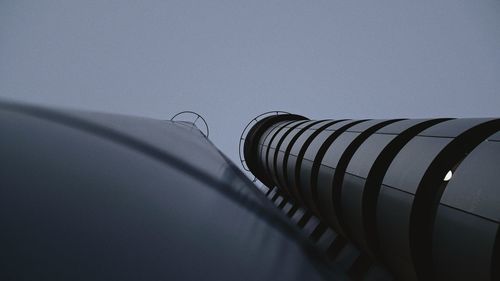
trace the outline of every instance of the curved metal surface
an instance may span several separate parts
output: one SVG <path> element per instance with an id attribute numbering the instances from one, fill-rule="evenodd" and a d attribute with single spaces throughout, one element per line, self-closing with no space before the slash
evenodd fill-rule
<path id="1" fill-rule="evenodd" d="M 267 163 L 266 171 L 281 188 L 288 191 L 304 209 L 305 215 L 313 213 L 320 218 L 319 226 L 311 234 L 312 239 L 319 239 L 317 234 L 325 231 L 323 224 L 328 224 L 334 231 L 352 241 L 374 262 L 380 261 L 399 280 L 495 280 L 499 273 L 499 248 L 500 194 L 497 176 L 500 155 L 500 119 L 439 119 L 323 121 L 298 122 L 275 126 L 266 138 L 272 147 L 269 154 L 261 153 L 262 163 Z"/>
<path id="2" fill-rule="evenodd" d="M 500 169 L 500 142 L 484 141 L 471 152 L 453 172 L 453 176 L 448 183 L 439 203 L 434 224 L 432 247 L 435 275 L 438 280 L 490 280 L 499 280 L 493 277 L 493 270 L 499 266 L 498 261 L 494 261 L 493 256 L 495 252 L 494 244 L 498 242 L 498 238 L 500 219 L 500 195 L 497 180 Z"/>
<path id="3" fill-rule="evenodd" d="M 24 105 L 0 103 L 0 152 L 1 156 L 0 220 L 2 227 L 0 234 L 0 280 L 276 280 L 330 280 L 336 278 L 346 280 L 343 274 L 330 271 L 320 253 L 296 230 L 292 224 L 265 199 L 244 175 L 202 135 L 185 127 L 159 120 L 104 114 L 69 112 Z"/>
<path id="4" fill-rule="evenodd" d="M 283 114 L 290 114 L 290 113 L 283 111 L 270 111 L 263 113 L 255 117 L 249 122 L 247 123 L 242 132 L 239 139 L 238 151 L 239 155 L 240 162 L 242 166 L 245 171 L 250 171 L 243 156 L 244 152 L 243 150 L 244 148 L 244 144 L 245 138 L 248 133 L 248 132 L 256 123 L 265 118 L 271 116 Z"/>
<path id="5" fill-rule="evenodd" d="M 364 250 L 374 256 L 376 251 L 368 242 L 369 239 L 376 239 L 376 231 L 364 227 L 371 224 L 366 221 L 372 218 L 376 210 L 372 208 L 377 204 L 371 201 L 377 201 L 378 191 L 377 193 L 378 185 L 367 184 L 372 181 L 377 181 L 376 176 L 381 180 L 386 167 L 383 167 L 383 163 L 388 163 L 392 160 L 393 156 L 389 155 L 390 150 L 392 154 L 397 153 L 404 143 L 403 139 L 411 138 L 421 130 L 438 122 L 433 120 L 404 120 L 390 124 L 378 130 L 368 137 L 359 147 L 353 155 L 345 171 L 345 175 L 342 184 L 342 191 L 340 201 L 341 213 L 344 229 L 357 245 Z"/>
<path id="6" fill-rule="evenodd" d="M 289 158 L 296 155 L 291 155 L 291 151 L 293 147 L 299 138 L 308 130 L 312 131 L 315 129 L 311 129 L 316 125 L 321 123 L 325 120 L 321 120 L 319 121 L 313 121 L 309 122 L 306 126 L 304 126 L 297 132 L 293 136 L 289 141 L 285 141 L 284 144 L 286 148 L 283 154 L 284 159 L 282 160 L 283 166 L 281 170 L 282 178 L 283 185 L 291 188 L 288 188 L 289 193 L 291 194 L 295 201 L 299 200 L 294 192 L 293 186 L 291 186 L 288 175 Z"/>
<path id="7" fill-rule="evenodd" d="M 345 120 L 338 120 L 334 121 L 328 120 L 330 121 L 324 121 L 314 126 L 309 130 L 305 132 L 298 138 L 296 142 L 291 149 L 289 157 L 289 162 L 287 166 L 288 173 L 288 181 L 290 188 L 296 199 L 301 205 L 305 205 L 304 201 L 303 201 L 299 191 L 299 187 L 301 170 L 301 165 L 305 155 L 306 151 L 311 143 L 319 134 L 333 125 L 339 122 Z"/>
<path id="8" fill-rule="evenodd" d="M 445 174 L 455 166 L 477 145 L 495 130 L 499 131 L 500 127 L 490 126 L 492 120 L 482 119 L 454 119 L 437 124 L 422 132 L 405 145 L 392 162 L 385 175 L 377 204 L 377 225 L 382 256 L 398 277 L 410 280 L 424 280 L 433 278 L 432 259 L 432 223 L 440 197 L 446 186 L 444 180 Z M 484 126 L 491 130 L 483 131 Z"/>
<path id="9" fill-rule="evenodd" d="M 269 151 L 268 158 L 269 172 L 274 182 L 274 185 L 278 187 L 283 192 L 288 196 L 290 196 L 289 191 L 288 193 L 288 188 L 284 186 L 280 179 L 281 173 L 278 173 L 278 170 L 282 170 L 282 163 L 278 161 L 279 156 L 283 157 L 283 153 L 280 154 L 280 150 L 283 143 L 289 134 L 296 128 L 309 121 L 305 120 L 306 121 L 298 121 L 293 123 L 288 127 L 276 134 L 277 137 L 275 139 L 271 144 Z"/>
<path id="10" fill-rule="evenodd" d="M 303 120 L 308 118 L 299 115 L 289 114 L 277 114 L 273 115 L 267 116 L 257 121 L 255 125 L 251 127 L 247 134 L 246 134 L 245 138 L 240 138 L 240 142 L 244 140 L 243 151 L 244 155 L 244 159 L 242 158 L 246 164 L 249 169 L 253 169 L 252 173 L 265 185 L 269 187 L 273 187 L 272 179 L 269 178 L 264 168 L 257 163 L 259 162 L 258 155 L 259 148 L 261 144 L 260 142 L 261 138 L 266 131 L 273 125 L 279 122 L 290 120 Z"/>
<path id="11" fill-rule="evenodd" d="M 284 137 L 277 150 L 277 156 L 275 162 L 275 166 L 276 170 L 277 178 L 279 185 L 286 189 L 288 194 L 291 196 L 292 194 L 287 181 L 287 173 L 286 169 L 290 150 L 293 145 L 299 136 L 309 128 L 315 125 L 319 121 L 308 121 L 303 123 L 289 131 Z"/>
<path id="12" fill-rule="evenodd" d="M 337 219 L 341 227 L 345 232 L 345 222 L 343 219 L 343 210 L 341 205 L 342 189 L 342 185 L 346 169 L 353 156 L 357 150 L 368 137 L 378 130 L 386 126 L 396 122 L 402 121 L 404 119 L 393 119 L 391 120 L 377 120 L 379 121 L 372 120 L 365 122 L 353 127 L 352 130 L 358 129 L 362 129 L 363 131 L 353 139 L 345 149 L 340 158 L 336 167 L 332 184 L 332 204 L 337 215 Z"/>

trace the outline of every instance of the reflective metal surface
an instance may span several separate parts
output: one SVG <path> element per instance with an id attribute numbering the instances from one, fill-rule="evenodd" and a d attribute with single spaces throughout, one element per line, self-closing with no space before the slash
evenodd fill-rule
<path id="1" fill-rule="evenodd" d="M 393 275 L 387 279 L 410 280 L 499 280 L 499 252 L 500 190 L 496 175 L 500 170 L 500 119 L 442 119 L 387 120 L 299 121 L 294 128 L 268 120 L 270 129 L 267 139 L 275 137 L 281 141 L 267 143 L 269 150 L 275 152 L 275 158 L 265 160 L 271 165 L 261 167 L 272 181 L 267 184 L 273 191 L 274 197 L 281 198 L 278 207 L 293 204 L 288 210 L 296 210 L 291 217 L 316 244 L 325 235 L 322 243 L 329 243 L 326 250 L 337 264 L 344 264 L 350 278 L 366 278 L 375 271 L 386 270 Z M 256 137 L 255 142 L 266 141 Z"/>
<path id="2" fill-rule="evenodd" d="M 346 280 L 346 274 L 326 266 L 326 259 L 261 192 L 199 131 L 175 122 L 108 114 L 69 111 L 2 102 L 0 106 L 0 162 L 0 225 L 0 280 L 320 280 Z"/>

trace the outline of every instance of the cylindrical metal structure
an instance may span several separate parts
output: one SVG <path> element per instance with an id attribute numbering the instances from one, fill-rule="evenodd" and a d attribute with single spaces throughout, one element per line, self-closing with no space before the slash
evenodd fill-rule
<path id="1" fill-rule="evenodd" d="M 347 280 L 342 272 L 333 272 L 321 254 L 265 197 L 234 164 L 229 161 L 197 128 L 185 123 L 119 115 L 62 110 L 0 101 L 0 280 L 294 280 Z"/>
<path id="2" fill-rule="evenodd" d="M 256 163 L 249 169 L 270 188 L 276 187 L 281 195 L 313 213 L 336 232 L 352 242 L 369 257 L 382 264 L 400 280 L 499 280 L 499 260 L 500 182 L 496 176 L 500 169 L 500 119 L 477 118 L 459 119 L 328 120 L 315 121 L 284 114 L 277 117 L 270 117 L 254 126 L 258 129 L 247 133 L 245 145 L 245 157 Z"/>

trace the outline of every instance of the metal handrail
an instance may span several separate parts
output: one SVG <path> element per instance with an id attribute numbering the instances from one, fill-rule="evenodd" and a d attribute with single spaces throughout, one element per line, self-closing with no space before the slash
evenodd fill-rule
<path id="1" fill-rule="evenodd" d="M 199 129 L 206 138 L 210 137 L 209 136 L 209 128 L 207 123 L 205 119 L 199 114 L 193 111 L 181 111 L 173 116 L 170 120 L 171 121 L 175 121 L 174 119 L 179 116 L 183 114 L 192 114 L 196 116 L 196 119 L 192 122 L 195 127 Z M 206 133 L 204 133 L 197 125 L 196 127 L 196 122 L 201 119 L 202 120 L 204 124 L 206 129 Z"/>

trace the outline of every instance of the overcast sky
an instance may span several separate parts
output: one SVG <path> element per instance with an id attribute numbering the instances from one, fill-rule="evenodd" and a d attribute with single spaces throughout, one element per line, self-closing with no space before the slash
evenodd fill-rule
<path id="1" fill-rule="evenodd" d="M 469 117 L 500 116 L 500 0 L 392 1 L 270 1 L 190 1 L 186 0 L 174 1 L 88 1 L 0 0 L 0 97 L 53 105 L 146 116 L 165 119 L 182 110 L 193 110 L 202 114 L 209 123 L 212 141 L 233 160 L 237 161 L 239 136 L 245 124 L 258 114 L 271 110 L 283 110 L 304 115 L 313 119 L 332 118 Z"/>

